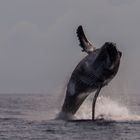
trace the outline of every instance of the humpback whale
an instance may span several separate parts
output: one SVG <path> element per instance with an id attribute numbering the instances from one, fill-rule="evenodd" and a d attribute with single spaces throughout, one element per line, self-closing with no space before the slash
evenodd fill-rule
<path id="1" fill-rule="evenodd" d="M 120 63 L 120 59 L 122 54 L 117 48 L 115 43 L 111 42 L 106 42 L 102 47 L 98 48 L 97 48 L 89 42 L 83 30 L 83 27 L 80 25 L 77 29 L 77 36 L 79 40 L 80 44 L 79 44 L 82 49 L 82 51 L 87 53 L 87 56 L 81 60 L 72 73 L 72 74 L 67 85 L 66 95 L 64 101 L 59 117 L 65 119 L 71 119 L 67 116 L 73 116 L 77 111 L 81 105 L 88 95 L 92 92 L 96 92 L 93 99 L 92 110 L 92 120 L 96 119 L 95 118 L 95 106 L 97 98 L 101 89 L 109 83 L 114 77 L 117 73 L 119 68 Z"/>

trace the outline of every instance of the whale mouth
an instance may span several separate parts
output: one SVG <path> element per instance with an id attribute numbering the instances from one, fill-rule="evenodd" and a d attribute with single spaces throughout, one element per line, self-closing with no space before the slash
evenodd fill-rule
<path id="1" fill-rule="evenodd" d="M 113 43 L 111 43 L 107 42 L 106 44 L 105 42 L 105 46 L 107 50 L 107 52 L 108 52 L 110 56 L 116 56 L 116 55 L 118 52 L 115 44 Z"/>

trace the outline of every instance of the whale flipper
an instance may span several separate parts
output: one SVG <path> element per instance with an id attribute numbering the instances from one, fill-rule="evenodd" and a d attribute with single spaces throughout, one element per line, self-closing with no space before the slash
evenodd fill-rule
<path id="1" fill-rule="evenodd" d="M 100 92 L 102 88 L 102 86 L 99 86 L 99 87 L 96 92 L 93 99 L 92 106 L 92 120 L 95 120 L 95 109 L 96 101 Z"/>
<path id="2" fill-rule="evenodd" d="M 92 52 L 96 49 L 87 39 L 84 33 L 83 28 L 81 25 L 77 28 L 77 36 L 80 42 L 79 46 L 80 44 L 80 46 L 83 50 L 81 51 L 84 51 L 88 53 Z"/>

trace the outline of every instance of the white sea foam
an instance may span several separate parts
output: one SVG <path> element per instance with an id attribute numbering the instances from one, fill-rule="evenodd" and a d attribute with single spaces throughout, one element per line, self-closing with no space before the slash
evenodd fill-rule
<path id="1" fill-rule="evenodd" d="M 128 121 L 130 120 L 135 121 L 140 120 L 140 116 L 136 114 L 132 114 L 129 109 L 125 106 L 121 104 L 116 101 L 113 100 L 109 97 L 104 97 L 102 96 L 98 98 L 97 101 L 95 108 L 95 118 L 102 118 L 106 120 L 110 120 L 123 121 Z M 92 117 L 92 101 L 91 99 L 87 99 L 80 108 L 76 114 L 76 118 L 79 119 L 91 119 Z"/>

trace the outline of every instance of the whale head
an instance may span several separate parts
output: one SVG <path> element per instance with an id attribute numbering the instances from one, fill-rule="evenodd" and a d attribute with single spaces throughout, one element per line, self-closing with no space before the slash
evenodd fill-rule
<path id="1" fill-rule="evenodd" d="M 101 69 L 102 73 L 101 78 L 106 80 L 106 79 L 110 81 L 116 74 L 119 68 L 121 56 L 122 56 L 122 52 L 117 49 L 119 48 L 117 48 L 115 43 L 109 42 L 107 42 L 100 48 L 98 56 L 96 61 L 97 65 L 102 64 L 103 64 Z M 95 68 L 95 63 L 94 66 Z"/>

